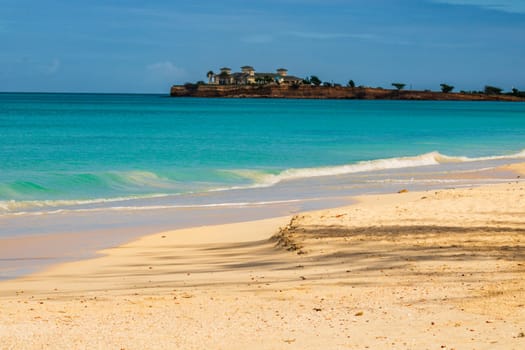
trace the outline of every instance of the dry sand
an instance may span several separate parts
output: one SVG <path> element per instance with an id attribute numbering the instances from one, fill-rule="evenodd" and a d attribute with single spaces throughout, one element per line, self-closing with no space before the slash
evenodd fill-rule
<path id="1" fill-rule="evenodd" d="M 475 188 L 360 197 L 358 205 L 303 214 L 294 217 L 181 230 L 150 235 L 120 247 L 104 251 L 104 257 L 54 266 L 44 272 L 0 284 L 0 349 L 391 349 L 525 349 L 525 182 L 515 182 Z M 524 172 L 521 164 L 507 171 Z"/>

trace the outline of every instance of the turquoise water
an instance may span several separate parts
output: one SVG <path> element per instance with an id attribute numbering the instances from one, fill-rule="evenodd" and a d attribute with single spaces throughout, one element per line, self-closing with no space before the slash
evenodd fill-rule
<path id="1" fill-rule="evenodd" d="M 286 180 L 387 169 L 429 165 L 487 157 L 525 157 L 525 103 L 322 100 L 216 99 L 174 98 L 158 95 L 36 94 L 0 94 L 0 213 L 20 212 L 33 208 L 54 208 L 75 203 L 109 202 L 132 198 L 161 198 L 169 195 L 206 192 L 212 190 L 256 186 L 272 186 Z"/>
<path id="2" fill-rule="evenodd" d="M 517 180 L 514 174 L 491 173 L 487 178 L 482 172 L 502 164 L 525 161 L 525 103 L 470 102 L 372 101 L 171 98 L 158 95 L 30 94 L 0 94 L 0 279 L 13 278 L 61 261 L 90 257 L 97 250 L 117 245 L 144 234 L 185 227 L 276 217 L 309 210 L 346 205 L 358 194 L 394 192 L 401 189 L 424 190 Z M 48 240 L 32 239 L 36 235 Z M 475 176 L 463 174 L 476 171 Z"/>

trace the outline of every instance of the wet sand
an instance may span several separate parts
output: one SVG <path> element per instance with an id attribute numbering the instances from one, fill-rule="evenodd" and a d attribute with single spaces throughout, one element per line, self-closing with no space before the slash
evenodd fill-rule
<path id="1" fill-rule="evenodd" d="M 409 192 L 359 197 L 356 205 L 266 220 L 170 231 L 146 236 L 120 247 L 103 251 L 101 257 L 54 266 L 41 273 L 0 283 L 0 343 L 3 348 L 29 349 L 96 348 L 140 349 L 182 348 L 187 349 L 241 349 L 250 348 L 273 349 L 392 349 L 522 349 L 525 344 L 525 183 L 518 178 L 510 183 L 471 188 Z M 507 171 L 524 174 L 525 165 L 510 165 Z"/>

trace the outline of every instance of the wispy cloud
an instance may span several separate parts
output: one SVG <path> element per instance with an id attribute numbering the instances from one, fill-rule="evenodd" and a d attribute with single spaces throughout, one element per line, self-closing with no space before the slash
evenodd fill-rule
<path id="1" fill-rule="evenodd" d="M 310 39 L 320 40 L 343 39 L 345 38 L 354 39 L 371 40 L 379 38 L 374 34 L 362 33 L 337 33 L 315 32 L 299 32 L 295 31 L 293 32 L 288 32 L 289 35 L 301 38 Z"/>
<path id="2" fill-rule="evenodd" d="M 57 73 L 61 67 L 61 61 L 58 59 L 53 59 L 52 62 L 44 67 L 44 73 L 49 75 L 53 75 Z"/>
<path id="3" fill-rule="evenodd" d="M 138 22 L 143 22 L 151 25 L 164 27 L 177 26 L 187 26 L 191 28 L 201 26 L 204 22 L 207 27 L 212 27 L 226 23 L 230 24 L 246 21 L 254 15 L 251 13 L 240 13 L 239 11 L 224 13 L 216 13 L 212 11 L 187 11 L 172 9 L 162 9 L 142 7 L 134 7 L 124 10 L 136 18 Z M 122 13 L 122 9 L 118 8 L 117 11 Z"/>
<path id="4" fill-rule="evenodd" d="M 260 44 L 269 43 L 273 41 L 273 37 L 272 35 L 264 34 L 258 34 L 254 35 L 249 35 L 241 37 L 241 41 L 246 43 L 253 44 Z"/>
<path id="5" fill-rule="evenodd" d="M 166 91 L 168 87 L 176 83 L 183 83 L 188 75 L 185 69 L 181 68 L 171 61 L 160 61 L 154 63 L 148 64 L 145 69 L 144 81 L 142 87 L 145 91 L 158 92 Z"/>
<path id="6" fill-rule="evenodd" d="M 169 61 L 164 61 L 160 62 L 156 62 L 148 65 L 147 64 L 146 69 L 150 76 L 154 78 L 171 79 L 177 79 L 183 77 L 185 74 L 185 70 L 177 66 L 173 63 Z"/>
<path id="7" fill-rule="evenodd" d="M 4 71 L 16 72 L 19 76 L 38 77 L 48 79 L 56 75 L 60 72 L 62 65 L 61 59 L 55 58 L 50 60 L 46 58 L 42 58 L 38 57 L 13 54 L 0 54 L 0 58 L 2 62 L 2 70 Z"/>
<path id="8" fill-rule="evenodd" d="M 434 2 L 439 3 L 443 3 L 455 5 L 464 5 L 475 6 L 487 9 L 507 12 L 512 13 L 518 13 L 525 14 L 525 0 L 431 0 Z"/>
<path id="9" fill-rule="evenodd" d="M 127 18 L 133 17 L 133 21 L 130 25 L 126 20 L 125 25 L 141 26 L 145 26 L 157 28 L 183 29 L 189 32 L 196 30 L 211 32 L 221 31 L 230 32 L 234 31 L 244 34 L 248 27 L 253 32 L 263 31 L 268 27 L 268 23 L 272 23 L 273 28 L 281 27 L 289 23 L 289 17 L 285 14 L 277 14 L 273 11 L 270 12 L 247 3 L 237 7 L 232 11 L 218 2 L 206 1 L 209 6 L 201 6 L 197 5 L 189 6 L 158 6 L 144 2 L 145 5 L 139 7 L 105 6 L 101 6 L 101 11 L 105 11 L 109 13 L 114 13 L 116 17 L 123 16 Z"/>

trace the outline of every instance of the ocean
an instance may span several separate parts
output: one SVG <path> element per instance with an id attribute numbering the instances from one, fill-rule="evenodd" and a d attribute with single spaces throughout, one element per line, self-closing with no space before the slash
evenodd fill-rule
<path id="1" fill-rule="evenodd" d="M 498 165 L 525 160 L 525 103 L 409 101 L 230 99 L 172 98 L 164 95 L 104 94 L 55 94 L 1 93 L 0 98 L 0 238 L 102 230 L 125 230 L 136 234 L 168 228 L 289 214 L 299 211 L 350 203 L 352 195 L 394 191 L 402 188 L 423 189 L 472 185 L 472 181 L 453 174 L 491 169 Z M 497 177 L 486 178 L 483 182 L 498 182 Z"/>

